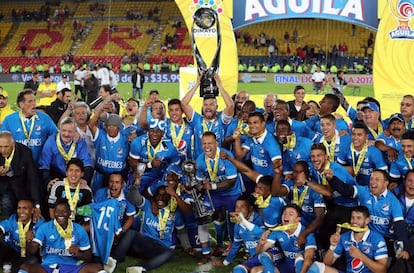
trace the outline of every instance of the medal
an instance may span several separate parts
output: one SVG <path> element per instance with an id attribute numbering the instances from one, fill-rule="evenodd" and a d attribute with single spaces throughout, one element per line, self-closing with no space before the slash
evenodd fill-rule
<path id="1" fill-rule="evenodd" d="M 161 240 L 165 239 L 164 238 L 164 230 L 160 230 L 159 235 Z"/>

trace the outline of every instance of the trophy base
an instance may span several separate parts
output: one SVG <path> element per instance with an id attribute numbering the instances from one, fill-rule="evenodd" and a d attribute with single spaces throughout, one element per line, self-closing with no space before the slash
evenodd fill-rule
<path id="1" fill-rule="evenodd" d="M 202 225 L 207 224 L 213 222 L 214 218 L 213 219 L 213 215 L 209 215 L 211 214 L 199 217 L 196 218 L 197 222 L 198 225 Z"/>

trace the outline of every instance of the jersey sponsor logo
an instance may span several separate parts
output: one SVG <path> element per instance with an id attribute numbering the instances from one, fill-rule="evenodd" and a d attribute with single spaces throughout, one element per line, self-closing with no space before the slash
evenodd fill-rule
<path id="1" fill-rule="evenodd" d="M 364 265 L 362 261 L 358 259 L 354 258 L 351 262 L 351 268 L 352 272 L 357 273 L 359 273 L 363 271 L 364 267 Z"/>
<path id="2" fill-rule="evenodd" d="M 97 164 L 103 167 L 110 168 L 118 169 L 122 169 L 124 167 L 124 163 L 120 161 L 105 160 L 105 159 L 99 157 L 97 160 Z"/>
<path id="3" fill-rule="evenodd" d="M 254 156 L 252 156 L 251 159 L 253 164 L 257 166 L 259 166 L 265 168 L 269 166 L 267 160 L 263 160 L 258 158 Z"/>
<path id="4" fill-rule="evenodd" d="M 390 220 L 390 219 L 383 217 L 371 215 L 370 218 L 373 224 L 378 225 L 388 225 Z"/>
<path id="5" fill-rule="evenodd" d="M 46 246 L 46 254 L 52 254 L 62 256 L 71 256 L 73 255 L 69 253 L 69 249 L 63 249 L 50 247 Z"/>
<path id="6" fill-rule="evenodd" d="M 390 208 L 388 204 L 383 204 L 382 206 L 382 210 L 385 211 L 389 211 L 389 207 Z"/>

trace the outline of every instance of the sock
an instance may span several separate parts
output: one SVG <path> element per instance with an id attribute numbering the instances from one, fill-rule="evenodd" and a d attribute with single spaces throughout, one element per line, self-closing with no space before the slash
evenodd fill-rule
<path id="1" fill-rule="evenodd" d="M 242 265 L 238 265 L 234 267 L 232 273 L 248 273 L 247 269 L 243 266 Z"/>
<path id="2" fill-rule="evenodd" d="M 274 268 L 274 266 L 273 262 L 270 257 L 268 253 L 264 252 L 264 253 L 259 254 L 259 259 L 260 263 L 264 266 L 264 270 L 263 273 L 275 273 Z"/>
<path id="3" fill-rule="evenodd" d="M 218 247 L 222 247 L 223 245 L 224 228 L 225 228 L 224 222 L 214 221 L 214 223 L 216 234 L 216 246 Z"/>
<path id="4" fill-rule="evenodd" d="M 303 257 L 302 257 L 295 259 L 295 264 L 294 262 L 295 267 L 295 271 L 297 272 L 301 272 L 301 270 L 303 266 L 304 261 Z"/>

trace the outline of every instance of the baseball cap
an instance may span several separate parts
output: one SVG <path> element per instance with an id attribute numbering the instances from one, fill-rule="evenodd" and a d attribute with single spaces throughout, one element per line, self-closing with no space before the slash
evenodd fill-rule
<path id="1" fill-rule="evenodd" d="M 2 89 L 0 91 L 0 96 L 3 96 L 4 98 L 8 98 L 8 92 L 6 90 Z"/>
<path id="2" fill-rule="evenodd" d="M 67 76 L 68 75 L 64 74 L 63 73 L 62 78 L 67 78 Z"/>
<path id="3" fill-rule="evenodd" d="M 119 128 L 120 130 L 122 127 L 122 120 L 120 116 L 116 114 L 110 114 L 107 119 L 105 123 L 105 126 L 113 125 Z"/>
<path id="4" fill-rule="evenodd" d="M 166 127 L 166 125 L 165 121 L 158 119 L 151 119 L 149 123 L 149 129 L 157 129 L 163 131 L 165 131 Z"/>
<path id="5" fill-rule="evenodd" d="M 396 119 L 404 123 L 405 123 L 405 120 L 402 114 L 398 113 L 396 113 L 392 114 L 389 118 L 389 122 L 390 122 L 395 119 Z"/>
<path id="6" fill-rule="evenodd" d="M 376 112 L 380 112 L 378 105 L 373 102 L 368 102 L 368 103 L 364 105 L 361 109 L 361 111 L 364 111 L 366 109 L 371 109 L 371 110 Z"/>

